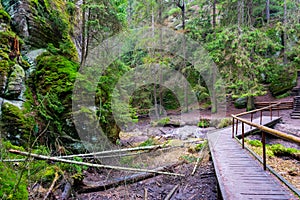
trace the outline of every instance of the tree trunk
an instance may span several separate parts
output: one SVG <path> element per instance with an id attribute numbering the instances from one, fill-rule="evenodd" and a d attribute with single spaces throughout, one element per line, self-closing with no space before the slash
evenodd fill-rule
<path id="1" fill-rule="evenodd" d="M 255 108 L 254 101 L 254 97 L 252 96 L 248 96 L 247 101 L 247 111 L 254 110 Z"/>
<path id="2" fill-rule="evenodd" d="M 212 23 L 214 29 L 216 26 L 216 0 L 213 0 L 213 22 Z"/>
<path id="3" fill-rule="evenodd" d="M 269 25 L 270 17 L 270 0 L 266 0 L 266 20 L 268 25 Z"/>
<path id="4" fill-rule="evenodd" d="M 82 4 L 83 8 L 82 13 L 82 25 L 81 42 L 81 60 L 80 65 L 83 66 L 85 65 L 86 51 L 86 10 L 85 6 L 86 4 L 86 0 L 83 0 Z"/>
<path id="5" fill-rule="evenodd" d="M 248 20 L 248 25 L 251 26 L 252 26 L 253 20 L 253 0 L 249 0 L 247 4 L 248 14 L 248 18 L 247 16 Z"/>
<path id="6" fill-rule="evenodd" d="M 287 63 L 287 56 L 286 52 L 287 48 L 286 50 L 287 46 L 287 35 L 286 31 L 287 27 L 287 5 L 286 0 L 284 0 L 284 20 L 283 35 L 283 46 L 284 44 L 283 53 L 283 64 L 286 65 Z"/>

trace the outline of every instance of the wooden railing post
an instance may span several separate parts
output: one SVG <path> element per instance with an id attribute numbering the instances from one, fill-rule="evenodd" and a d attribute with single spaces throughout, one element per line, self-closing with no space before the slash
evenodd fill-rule
<path id="1" fill-rule="evenodd" d="M 253 113 L 251 113 L 251 122 L 253 122 Z M 252 129 L 252 125 L 250 125 L 250 129 Z"/>
<path id="2" fill-rule="evenodd" d="M 270 118 L 272 121 L 272 107 L 270 107 Z"/>
<path id="3" fill-rule="evenodd" d="M 234 138 L 234 128 L 235 118 L 233 116 L 232 121 L 232 138 Z"/>
<path id="4" fill-rule="evenodd" d="M 262 131 L 262 140 L 263 154 L 263 167 L 265 171 L 266 169 L 266 135 L 264 131 Z"/>
<path id="5" fill-rule="evenodd" d="M 236 134 L 234 135 L 237 135 L 238 129 L 238 119 L 236 119 Z"/>
<path id="6" fill-rule="evenodd" d="M 242 122 L 242 147 L 244 150 L 244 138 L 245 134 L 244 129 L 244 122 Z"/>
<path id="7" fill-rule="evenodd" d="M 261 109 L 260 114 L 260 125 L 262 125 L 262 113 L 263 111 Z"/>

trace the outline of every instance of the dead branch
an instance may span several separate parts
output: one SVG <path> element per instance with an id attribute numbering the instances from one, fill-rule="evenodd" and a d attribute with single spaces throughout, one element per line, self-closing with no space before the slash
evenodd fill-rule
<path id="1" fill-rule="evenodd" d="M 10 149 L 9 152 L 12 153 L 26 156 L 33 157 L 37 159 L 44 160 L 48 160 L 56 162 L 60 162 L 72 164 L 81 165 L 92 167 L 101 168 L 111 169 L 128 171 L 145 172 L 147 172 L 157 174 L 161 174 L 175 176 L 182 176 L 184 177 L 186 175 L 175 173 L 166 172 L 153 170 L 143 169 L 133 168 L 116 166 L 106 165 L 96 164 L 84 162 L 82 162 L 71 160 L 64 159 L 56 157 L 47 156 L 35 154 L 27 153 L 29 152 L 24 152 L 16 150 Z"/>
<path id="2" fill-rule="evenodd" d="M 177 184 L 168 194 L 164 200 L 170 200 L 173 195 L 178 188 L 179 186 L 179 184 Z"/>
<path id="3" fill-rule="evenodd" d="M 129 148 L 113 150 L 98 152 L 89 153 L 85 154 L 80 154 L 72 155 L 62 156 L 59 158 L 66 158 L 81 157 L 96 156 L 106 154 L 116 153 L 120 153 L 130 151 L 148 150 L 158 149 L 162 148 L 166 148 L 166 146 L 164 145 L 153 145 L 155 146 L 151 146 L 139 147 Z"/>
<path id="4" fill-rule="evenodd" d="M 198 166 L 200 162 L 203 158 L 204 157 L 203 152 L 203 150 L 207 147 L 207 143 L 202 145 L 204 146 L 202 147 L 200 152 L 199 153 L 200 155 L 197 159 L 197 161 L 195 165 L 191 174 L 192 175 L 194 175 Z"/>
<path id="5" fill-rule="evenodd" d="M 147 188 L 144 188 L 144 200 L 148 200 L 148 192 Z"/>
<path id="6" fill-rule="evenodd" d="M 103 191 L 107 190 L 111 188 L 119 186 L 126 183 L 126 184 L 130 184 L 138 182 L 146 179 L 151 178 L 157 175 L 159 174 L 157 174 L 156 174 L 144 172 L 142 173 L 134 174 L 130 176 L 126 176 L 121 178 L 119 178 L 109 181 L 107 181 L 97 185 L 89 185 L 86 183 L 80 187 L 77 191 L 79 193 L 86 193 Z M 154 169 L 155 171 L 159 171 L 167 169 L 170 169 L 174 167 L 182 164 L 184 162 L 180 162 L 166 166 L 160 167 Z"/>
<path id="7" fill-rule="evenodd" d="M 51 185 L 48 190 L 48 191 L 43 200 L 46 200 L 52 191 L 54 187 L 56 182 L 59 178 L 59 176 L 57 172 L 55 172 L 55 176 Z"/>

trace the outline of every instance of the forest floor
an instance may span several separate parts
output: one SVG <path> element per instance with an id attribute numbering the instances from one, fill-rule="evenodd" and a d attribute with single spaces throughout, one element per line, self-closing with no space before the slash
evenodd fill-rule
<path id="1" fill-rule="evenodd" d="M 207 147 L 203 152 L 191 152 L 195 145 L 203 142 L 202 133 L 210 130 L 201 129 L 197 132 L 194 128 L 199 120 L 199 109 L 187 114 L 183 114 L 182 118 L 187 129 L 182 132 L 186 131 L 195 132 L 194 135 L 186 135 L 182 139 L 183 135 L 176 135 L 175 127 L 151 127 L 150 123 L 150 119 L 141 120 L 138 124 L 130 128 L 128 132 L 121 134 L 122 138 L 121 143 L 128 147 L 152 138 L 156 141 L 162 143 L 171 138 L 172 142 L 172 146 L 178 147 L 166 151 L 162 150 L 151 152 L 145 155 L 141 154 L 133 157 L 126 157 L 120 158 L 117 162 L 123 166 L 129 166 L 154 169 L 163 166 L 168 166 L 168 172 L 184 174 L 185 177 L 160 175 L 131 183 L 123 183 L 115 187 L 109 189 L 76 195 L 76 199 L 92 199 L 111 200 L 127 199 L 125 200 L 142 199 L 155 200 L 164 199 L 172 193 L 170 199 L 183 199 L 188 200 L 211 199 L 219 199 L 217 182 L 212 161 Z M 299 161 L 286 158 L 276 158 L 269 159 L 268 164 L 275 168 L 278 172 L 297 187 L 300 186 L 300 176 Z M 100 182 L 102 183 L 108 180 L 116 180 L 122 177 L 131 177 L 133 173 L 108 170 L 100 170 L 90 169 L 84 172 L 85 177 L 83 182 L 87 185 L 94 185 Z M 279 111 L 282 118 L 282 122 L 276 125 L 275 129 L 291 133 L 300 136 L 300 125 L 299 120 L 292 120 L 289 115 L 292 110 Z M 300 149 L 299 145 L 280 140 L 272 137 L 268 137 L 267 142 L 271 144 L 280 143 L 285 146 Z M 292 100 L 292 96 L 279 100 L 274 98 L 269 94 L 261 97 L 257 97 L 255 101 L 265 101 L 263 102 Z M 226 115 L 228 118 L 232 114 L 236 114 L 245 111 L 245 109 L 236 109 L 231 102 L 227 107 Z M 201 118 L 210 118 L 210 110 L 200 110 Z M 180 114 L 172 112 L 167 115 L 172 120 L 179 120 Z M 201 161 L 194 175 L 191 175 L 198 157 Z M 254 135 L 249 138 L 260 140 L 260 135 Z M 188 139 L 190 136 L 195 139 Z"/>

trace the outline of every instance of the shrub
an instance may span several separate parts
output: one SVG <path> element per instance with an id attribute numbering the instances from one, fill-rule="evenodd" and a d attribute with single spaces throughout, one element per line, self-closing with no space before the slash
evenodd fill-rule
<path id="1" fill-rule="evenodd" d="M 202 120 L 201 118 L 197 125 L 199 127 L 205 128 L 210 126 L 210 120 L 208 119 L 203 118 Z"/>
<path id="2" fill-rule="evenodd" d="M 232 121 L 233 122 L 231 118 L 225 118 L 221 119 L 222 120 L 218 123 L 217 127 L 218 129 L 226 127 L 232 125 Z"/>

